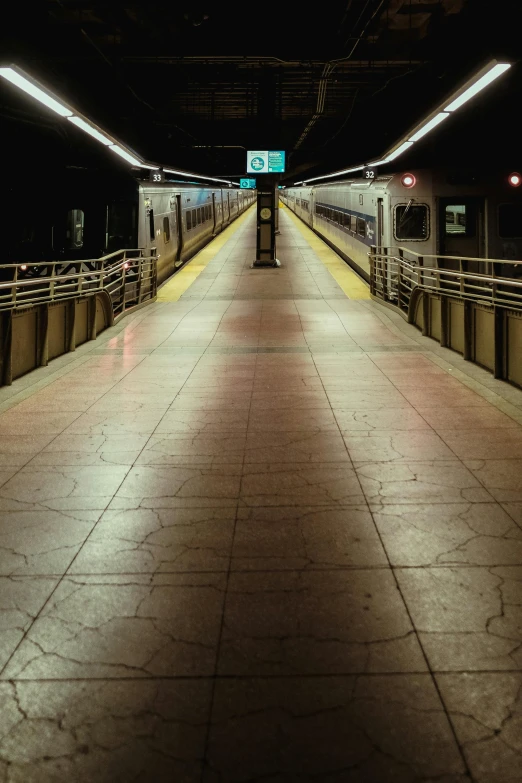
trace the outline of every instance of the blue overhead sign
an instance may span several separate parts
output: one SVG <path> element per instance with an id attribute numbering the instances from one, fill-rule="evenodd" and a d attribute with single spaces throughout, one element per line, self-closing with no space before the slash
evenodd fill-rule
<path id="1" fill-rule="evenodd" d="M 285 151 L 277 150 L 266 150 L 262 151 L 247 151 L 247 173 L 283 173 L 285 170 Z"/>
<path id="2" fill-rule="evenodd" d="M 241 178 L 240 181 L 240 188 L 249 189 L 255 189 L 256 187 L 256 179 L 250 178 Z"/>

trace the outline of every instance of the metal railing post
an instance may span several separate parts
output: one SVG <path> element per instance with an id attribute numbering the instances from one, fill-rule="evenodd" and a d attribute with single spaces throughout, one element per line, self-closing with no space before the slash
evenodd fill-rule
<path id="1" fill-rule="evenodd" d="M 126 308 L 126 271 L 125 252 L 121 264 L 121 269 L 122 279 L 121 290 L 122 308 L 122 312 L 124 312 Z"/>

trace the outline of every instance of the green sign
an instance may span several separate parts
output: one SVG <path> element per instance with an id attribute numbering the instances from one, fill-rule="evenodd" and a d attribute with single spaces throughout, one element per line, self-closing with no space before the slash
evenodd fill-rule
<path id="1" fill-rule="evenodd" d="M 240 188 L 249 189 L 255 189 L 256 187 L 256 179 L 252 178 L 241 178 L 240 181 Z"/>
<path id="2" fill-rule="evenodd" d="M 283 173 L 285 170 L 285 151 L 268 151 L 268 169 L 269 173 Z"/>
<path id="3" fill-rule="evenodd" d="M 262 151 L 247 151 L 247 173 L 283 173 L 285 170 L 285 151 L 280 151 L 264 150 Z"/>

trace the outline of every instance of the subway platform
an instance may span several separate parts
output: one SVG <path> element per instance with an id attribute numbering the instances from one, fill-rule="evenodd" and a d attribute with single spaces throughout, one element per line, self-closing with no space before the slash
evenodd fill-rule
<path id="1" fill-rule="evenodd" d="M 288 211 L 280 210 L 279 269 L 254 270 L 255 216 L 251 209 L 161 289 L 156 303 L 134 313 L 92 342 L 0 390 L 0 782 L 7 783 L 216 783 L 327 781 L 331 783 L 514 783 L 522 780 L 522 393 L 426 338 L 391 311 L 369 300 L 367 289 L 342 261 Z"/>

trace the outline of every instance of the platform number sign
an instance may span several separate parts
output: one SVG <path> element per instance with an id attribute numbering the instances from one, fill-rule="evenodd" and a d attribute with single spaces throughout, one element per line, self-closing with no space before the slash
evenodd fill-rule
<path id="1" fill-rule="evenodd" d="M 165 180 L 164 174 L 163 170 L 160 169 L 150 170 L 150 181 L 154 183 L 163 183 Z"/>
<path id="2" fill-rule="evenodd" d="M 363 179 L 369 182 L 373 181 L 376 177 L 377 175 L 377 171 L 375 168 L 371 167 L 365 167 L 362 172 L 362 175 Z"/>

